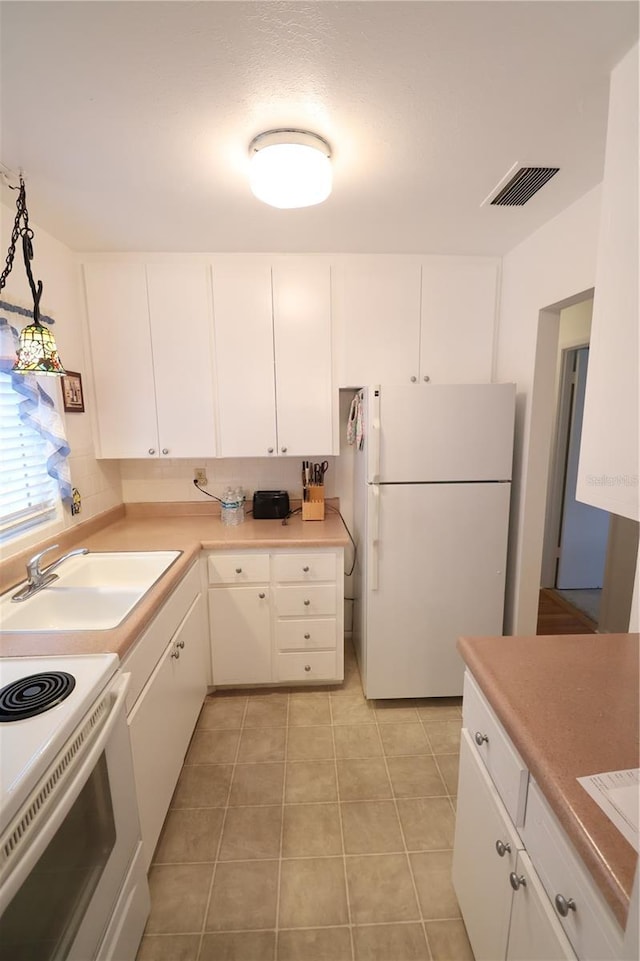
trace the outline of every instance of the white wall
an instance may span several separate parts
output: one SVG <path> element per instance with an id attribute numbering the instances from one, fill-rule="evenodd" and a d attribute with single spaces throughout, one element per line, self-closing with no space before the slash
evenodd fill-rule
<path id="1" fill-rule="evenodd" d="M 640 499 L 638 495 L 639 448 L 639 368 L 638 177 L 638 49 L 638 44 L 612 71 L 602 201 L 601 228 L 599 237 L 590 358 L 578 482 L 577 497 L 586 503 L 635 520 L 640 519 Z"/>
<path id="2" fill-rule="evenodd" d="M 553 432 L 554 398 L 558 338 L 561 309 L 583 299 L 595 281 L 596 250 L 599 224 L 600 187 L 591 191 L 512 250 L 503 259 L 501 307 L 497 346 L 496 381 L 514 381 L 517 385 L 516 430 L 505 622 L 506 633 L 534 634 L 536 629 L 549 459 Z"/>
<path id="3" fill-rule="evenodd" d="M 56 322 L 53 328 L 61 359 L 66 369 L 80 372 L 83 377 L 86 413 L 63 413 L 60 382 L 58 377 L 41 376 L 41 386 L 56 402 L 59 412 L 65 423 L 71 454 L 69 459 L 72 485 L 78 488 L 82 496 L 82 512 L 72 518 L 68 507 L 62 507 L 59 522 L 40 527 L 30 535 L 3 546 L 2 556 L 7 557 L 39 541 L 118 505 L 122 500 L 119 464 L 95 460 L 89 405 L 91 393 L 80 320 L 80 281 L 75 255 L 64 245 L 36 225 L 31 214 L 30 225 L 34 230 L 32 271 L 35 279 L 43 281 L 42 314 L 51 316 Z M 33 305 L 20 247 L 16 252 L 13 269 L 1 294 L 0 299 L 31 309 Z M 4 262 L 4 243 L 8 245 L 16 210 L 2 203 L 0 207 L 0 235 L 3 245 L 2 258 Z M 13 326 L 20 330 L 29 320 L 14 314 L 6 314 Z"/>

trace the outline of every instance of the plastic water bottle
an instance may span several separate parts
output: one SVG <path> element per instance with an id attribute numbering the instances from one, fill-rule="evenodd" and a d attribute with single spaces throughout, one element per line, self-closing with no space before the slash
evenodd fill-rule
<path id="1" fill-rule="evenodd" d="M 228 487 L 225 491 L 222 497 L 221 514 L 221 520 L 224 525 L 229 526 L 235 526 L 241 523 L 244 519 L 244 494 L 241 487 L 235 489 Z"/>

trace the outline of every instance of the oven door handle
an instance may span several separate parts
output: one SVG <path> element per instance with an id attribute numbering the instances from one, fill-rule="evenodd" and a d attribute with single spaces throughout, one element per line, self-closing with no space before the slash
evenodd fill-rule
<path id="1" fill-rule="evenodd" d="M 112 699 L 109 714 L 99 733 L 84 755 L 81 749 L 67 770 L 61 794 L 54 790 L 49 796 L 54 805 L 45 803 L 30 823 L 29 828 L 23 835 L 26 845 L 23 852 L 19 841 L 16 847 L 19 855 L 13 865 L 13 857 L 0 869 L 0 913 L 4 910 L 24 882 L 54 836 L 88 780 L 100 756 L 104 750 L 120 717 L 124 712 L 124 704 L 130 680 L 130 674 L 122 674 L 113 684 L 109 693 Z M 0 840 L 0 848 L 4 845 L 33 800 L 33 793 L 12 821 Z M 33 841 L 29 843 L 30 831 L 36 831 Z M 66 746 L 59 753 L 64 753 Z"/>

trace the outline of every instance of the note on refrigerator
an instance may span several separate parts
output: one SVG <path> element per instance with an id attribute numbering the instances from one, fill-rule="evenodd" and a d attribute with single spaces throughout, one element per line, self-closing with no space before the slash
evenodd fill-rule
<path id="1" fill-rule="evenodd" d="M 578 781 L 633 847 L 639 852 L 640 790 L 640 769 L 629 769 L 620 771 L 608 772 L 577 778 Z"/>

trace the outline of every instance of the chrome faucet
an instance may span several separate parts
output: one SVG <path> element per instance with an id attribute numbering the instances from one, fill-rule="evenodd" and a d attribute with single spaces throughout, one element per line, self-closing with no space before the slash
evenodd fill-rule
<path id="1" fill-rule="evenodd" d="M 12 601 L 24 601 L 57 579 L 58 575 L 52 572 L 65 561 L 72 557 L 89 553 L 86 547 L 75 549 L 63 555 L 43 570 L 40 567 L 40 562 L 43 556 L 56 548 L 60 545 L 54 544 L 33 556 L 26 565 L 28 579 L 27 583 L 22 589 L 12 596 Z"/>

